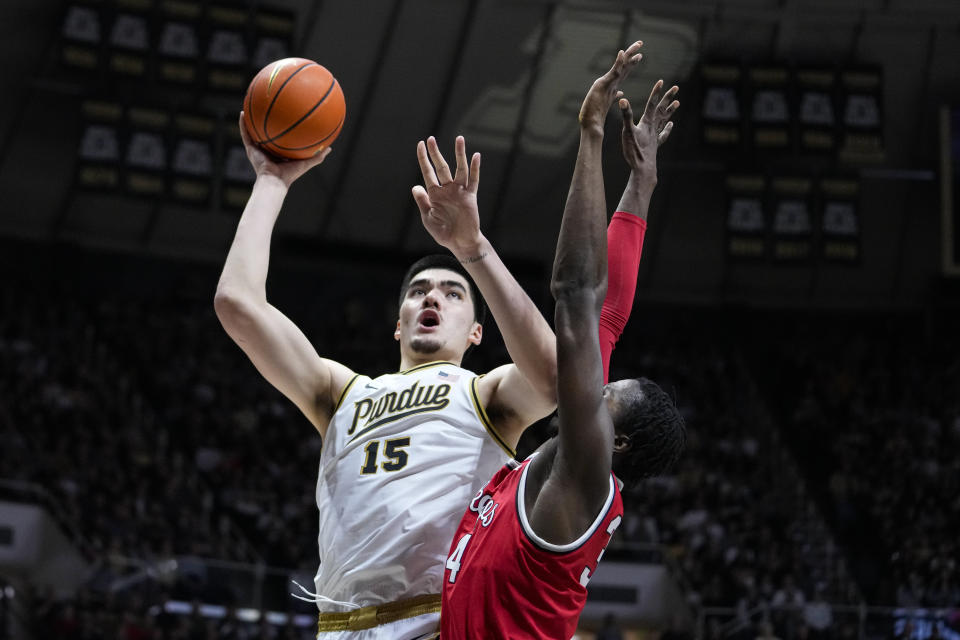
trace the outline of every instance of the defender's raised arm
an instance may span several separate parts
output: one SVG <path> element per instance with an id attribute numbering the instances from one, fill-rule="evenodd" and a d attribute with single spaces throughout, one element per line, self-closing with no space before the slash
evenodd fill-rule
<path id="1" fill-rule="evenodd" d="M 560 429 L 555 472 L 550 475 L 558 487 L 545 485 L 541 494 L 544 509 L 535 508 L 533 525 L 537 530 L 554 531 L 559 537 L 582 528 L 582 514 L 595 513 L 607 495 L 613 446 L 613 428 L 603 400 L 603 380 L 598 333 L 599 316 L 607 285 L 606 212 L 601 161 L 605 117 L 614 102 L 621 94 L 618 89 L 621 82 L 640 61 L 640 42 L 619 53 L 611 69 L 593 83 L 584 100 L 580 113 L 580 147 L 561 226 L 554 263 L 551 290 L 556 300 L 555 321 L 558 356 L 558 414 Z M 565 516 L 551 516 L 554 494 L 569 491 L 571 504 Z"/>
<path id="2" fill-rule="evenodd" d="M 600 341 L 604 371 L 604 382 L 608 381 L 610 359 L 616 343 L 623 331 L 630 316 L 636 291 L 637 276 L 651 197 L 657 183 L 657 152 L 659 145 L 666 141 L 672 129 L 672 122 L 663 123 L 680 105 L 675 99 L 679 87 L 674 86 L 660 99 L 663 83 L 662 79 L 655 84 L 648 99 L 643 116 L 636 124 L 628 102 L 621 109 L 623 120 L 621 143 L 624 158 L 631 171 L 620 201 L 607 229 L 608 287 L 600 317 Z"/>
<path id="3" fill-rule="evenodd" d="M 580 146 L 556 252 L 551 288 L 556 300 L 556 322 L 558 393 L 557 433 L 520 464 L 505 465 L 474 498 L 462 518 L 445 566 L 441 627 L 444 639 L 465 640 L 482 637 L 567 638 L 574 636 L 578 618 L 587 600 L 587 586 L 624 513 L 620 488 L 626 483 L 664 471 L 676 458 L 683 441 L 682 417 L 660 388 L 646 378 L 622 380 L 605 386 L 602 382 L 602 359 L 597 337 L 601 303 L 607 288 L 606 219 L 601 162 L 601 148 L 605 116 L 619 95 L 618 86 L 639 60 L 639 42 L 618 53 L 614 66 L 591 86 L 580 112 Z M 629 102 L 620 106 L 628 118 Z"/>

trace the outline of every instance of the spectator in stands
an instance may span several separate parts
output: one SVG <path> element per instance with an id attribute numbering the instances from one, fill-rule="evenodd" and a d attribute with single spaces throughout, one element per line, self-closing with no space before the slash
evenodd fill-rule
<path id="1" fill-rule="evenodd" d="M 812 599 L 805 604 L 803 611 L 803 621 L 808 628 L 811 640 L 832 640 L 833 613 L 831 606 L 824 600 L 825 588 L 824 583 L 818 583 Z"/>
<path id="2" fill-rule="evenodd" d="M 738 601 L 736 607 L 738 620 L 741 625 L 752 628 L 755 624 L 769 620 L 769 602 L 755 585 L 753 578 L 750 576 L 742 581 L 744 591 L 742 596 Z"/>
<path id="3" fill-rule="evenodd" d="M 776 607 L 787 608 L 793 610 L 798 610 L 803 607 L 806 601 L 805 595 L 801 589 L 796 586 L 792 575 L 786 574 L 782 581 L 781 587 L 774 595 L 771 604 Z"/>
<path id="4" fill-rule="evenodd" d="M 906 620 L 899 632 L 898 632 L 893 636 L 894 640 L 914 640 L 915 632 L 915 628 L 911 620 Z"/>

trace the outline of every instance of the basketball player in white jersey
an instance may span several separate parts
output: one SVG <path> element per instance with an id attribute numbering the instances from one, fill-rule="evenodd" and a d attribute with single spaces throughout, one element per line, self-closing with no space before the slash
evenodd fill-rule
<path id="1" fill-rule="evenodd" d="M 320 609 L 318 638 L 380 638 L 394 640 L 431 637 L 437 632 L 442 574 L 446 554 L 464 505 L 511 455 L 525 427 L 551 412 L 555 406 L 556 358 L 555 337 L 546 322 L 480 231 L 476 199 L 480 162 L 478 153 L 468 162 L 462 137 L 456 140 L 456 174 L 450 172 L 433 138 L 418 144 L 417 153 L 426 184 L 413 190 L 425 226 L 435 240 L 453 254 L 416 263 L 403 279 L 395 337 L 400 344 L 399 371 L 373 379 L 319 355 L 305 335 L 267 300 L 266 287 L 271 233 L 289 186 L 307 170 L 321 163 L 330 149 L 306 161 L 275 162 L 250 142 L 241 123 L 241 134 L 257 178 L 241 218 L 217 288 L 215 308 L 222 325 L 267 380 L 297 405 L 323 438 L 317 490 L 320 566 L 310 598 Z M 483 293 L 513 361 L 480 377 L 459 366 L 466 350 L 482 341 Z"/>

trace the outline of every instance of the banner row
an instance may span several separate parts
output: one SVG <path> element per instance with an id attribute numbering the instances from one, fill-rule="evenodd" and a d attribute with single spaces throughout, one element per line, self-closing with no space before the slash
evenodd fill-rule
<path id="1" fill-rule="evenodd" d="M 114 0 L 110 2 L 87 0 L 68 5 L 65 11 L 60 36 L 60 60 L 62 65 L 73 72 L 81 70 L 100 76 L 104 81 L 153 82 L 203 91 L 240 93 L 257 70 L 274 60 L 288 56 L 291 49 L 296 15 L 288 10 L 259 7 L 254 9 L 225 4 L 163 0 Z"/>
<path id="2" fill-rule="evenodd" d="M 730 175 L 726 180 L 728 203 L 726 214 L 726 253 L 731 259 L 770 260 L 778 262 L 806 262 L 818 256 L 826 260 L 851 264 L 860 263 L 860 226 L 858 207 L 860 186 L 858 180 L 844 177 L 822 177 L 816 180 L 806 177 L 789 176 L 768 178 L 760 175 Z"/>
<path id="3" fill-rule="evenodd" d="M 86 100 L 81 104 L 82 132 L 78 152 L 76 179 L 78 187 L 152 198 L 164 198 L 199 207 L 243 209 L 255 176 L 240 139 L 236 119 L 222 120 L 208 114 L 192 112 L 173 112 L 147 107 L 127 107 L 110 101 Z"/>
<path id="4" fill-rule="evenodd" d="M 877 67 L 849 69 L 793 68 L 777 64 L 743 66 L 731 64 L 707 63 L 701 65 L 699 74 L 702 90 L 702 141 L 706 146 L 781 154 L 834 156 L 846 162 L 869 163 L 882 160 L 884 155 L 882 94 L 883 84 L 882 71 Z"/>

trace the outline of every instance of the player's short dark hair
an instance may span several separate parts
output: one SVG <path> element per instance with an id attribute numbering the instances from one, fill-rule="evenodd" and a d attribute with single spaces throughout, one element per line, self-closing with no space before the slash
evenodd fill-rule
<path id="1" fill-rule="evenodd" d="M 464 277 L 468 284 L 471 299 L 474 309 L 474 320 L 482 326 L 486 318 L 487 307 L 478 287 L 461 263 L 451 255 L 433 254 L 419 259 L 408 268 L 401 284 L 398 306 L 402 306 L 409 285 L 412 279 L 417 273 L 429 269 L 446 269 L 459 274 Z"/>
<path id="2" fill-rule="evenodd" d="M 684 420 L 672 399 L 653 381 L 642 377 L 637 379 L 641 392 L 632 397 L 617 417 L 616 432 L 630 437 L 630 448 L 621 454 L 615 471 L 620 478 L 628 483 L 664 474 L 672 468 L 679 458 L 686 440 L 686 429 Z"/>

